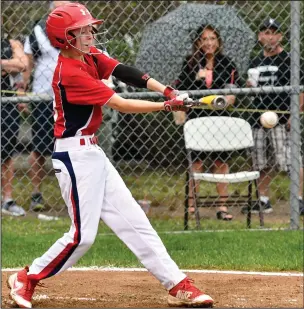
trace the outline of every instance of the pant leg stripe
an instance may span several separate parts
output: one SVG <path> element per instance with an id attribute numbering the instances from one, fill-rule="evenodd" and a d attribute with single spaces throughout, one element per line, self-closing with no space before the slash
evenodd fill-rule
<path id="1" fill-rule="evenodd" d="M 79 199 L 78 192 L 76 184 L 76 179 L 74 171 L 68 152 L 55 152 L 52 156 L 53 159 L 57 159 L 63 162 L 67 168 L 71 179 L 72 186 L 70 196 L 72 204 L 74 217 L 74 223 L 76 230 L 74 234 L 73 242 L 68 244 L 51 263 L 50 263 L 37 275 L 35 279 L 39 280 L 47 278 L 52 276 L 56 274 L 62 267 L 70 257 L 78 246 L 81 240 L 81 225 L 80 216 Z"/>

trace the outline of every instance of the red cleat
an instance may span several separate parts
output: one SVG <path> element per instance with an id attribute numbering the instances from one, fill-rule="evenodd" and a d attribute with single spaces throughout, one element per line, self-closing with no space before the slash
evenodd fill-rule
<path id="1" fill-rule="evenodd" d="M 10 290 L 10 296 L 12 299 L 19 307 L 24 308 L 32 308 L 32 302 L 31 304 L 33 294 L 35 288 L 38 283 L 37 281 L 33 281 L 28 279 L 27 273 L 29 269 L 30 268 L 26 267 L 24 269 L 10 276 L 9 277 L 7 281 L 8 286 Z"/>
<path id="2" fill-rule="evenodd" d="M 179 283 L 169 291 L 168 300 L 168 305 L 172 307 L 189 307 L 208 308 L 212 308 L 214 301 L 209 295 L 205 294 L 193 285 L 193 280 L 189 279 L 190 278 L 186 278 Z"/>

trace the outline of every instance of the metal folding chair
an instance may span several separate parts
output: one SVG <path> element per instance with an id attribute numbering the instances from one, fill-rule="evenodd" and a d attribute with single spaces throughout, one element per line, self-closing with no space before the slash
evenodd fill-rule
<path id="1" fill-rule="evenodd" d="M 188 162 L 186 185 L 184 221 L 184 229 L 187 230 L 189 217 L 188 211 L 189 193 L 189 182 L 192 182 L 192 195 L 195 212 L 196 228 L 200 229 L 200 215 L 198 207 L 205 207 L 216 206 L 222 201 L 215 201 L 210 202 L 210 198 L 216 198 L 208 196 L 199 196 L 196 188 L 195 181 L 203 181 L 215 183 L 235 183 L 248 182 L 247 191 L 247 195 L 229 195 L 227 201 L 235 205 L 248 207 L 248 211 L 246 217 L 247 227 L 251 228 L 251 210 L 254 202 L 259 204 L 259 209 L 260 225 L 264 226 L 263 214 L 259 200 L 259 194 L 257 184 L 257 180 L 260 176 L 259 171 L 247 170 L 238 171 L 234 173 L 224 174 L 215 174 L 207 172 L 201 173 L 192 172 L 192 163 L 191 151 L 201 151 L 205 152 L 226 151 L 232 152 L 251 148 L 254 144 L 251 127 L 249 123 L 243 119 L 239 118 L 219 116 L 205 117 L 192 119 L 186 122 L 184 126 L 184 136 Z M 255 187 L 255 193 L 257 200 L 253 201 L 252 197 L 253 183 Z"/>

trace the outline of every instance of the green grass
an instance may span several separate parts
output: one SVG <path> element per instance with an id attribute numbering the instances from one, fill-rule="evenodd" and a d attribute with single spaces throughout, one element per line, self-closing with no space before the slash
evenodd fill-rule
<path id="1" fill-rule="evenodd" d="M 232 231 L 228 232 L 203 232 L 180 234 L 169 234 L 159 233 L 169 253 L 180 267 L 190 269 L 213 269 L 269 271 L 303 271 L 303 231 Z M 59 221 L 45 222 L 32 218 L 21 219 L 21 224 L 20 218 L 2 217 L 2 267 L 21 267 L 28 264 L 45 252 L 63 233 L 68 231 L 69 221 L 64 219 Z M 76 266 L 104 266 L 127 267 L 137 267 L 141 266 L 137 259 L 115 235 L 104 233 L 110 231 L 102 223 L 95 243 L 86 255 L 80 260 Z"/>
<path id="2" fill-rule="evenodd" d="M 152 201 L 152 207 L 165 206 L 171 211 L 178 209 L 179 207 L 183 207 L 185 190 L 185 176 L 184 172 L 178 173 L 176 171 L 154 170 L 156 171 L 148 170 L 144 171 L 140 169 L 132 168 L 127 166 L 119 171 L 136 200 L 145 198 Z M 57 180 L 54 176 L 46 176 L 42 184 L 42 192 L 45 200 L 49 207 L 57 211 L 64 209 L 64 203 L 61 196 Z M 27 210 L 30 204 L 30 194 L 33 190 L 28 176 L 18 174 L 14 180 L 14 197 L 19 205 L 23 206 Z M 280 173 L 275 176 L 271 186 L 271 193 L 270 198 L 273 204 L 278 200 L 289 201 L 289 180 L 285 173 Z M 217 195 L 215 184 L 209 184 L 205 182 L 201 182 L 200 191 L 200 195 Z M 245 194 L 247 183 L 240 184 L 231 184 L 229 187 L 229 192 L 235 194 Z M 244 164 L 239 160 L 238 165 Z"/>
<path id="3" fill-rule="evenodd" d="M 172 171 L 156 171 L 136 169 L 127 166 L 119 171 L 136 199 L 146 198 L 151 200 L 154 214 L 150 218 L 151 223 L 158 231 L 170 254 L 181 268 L 185 268 L 246 270 L 283 271 L 302 271 L 303 259 L 303 231 L 245 231 L 245 217 L 241 216 L 230 222 L 217 221 L 212 211 L 212 218 L 201 220 L 202 230 L 231 230 L 224 232 L 203 232 L 179 234 L 167 234 L 160 231 L 181 231 L 183 227 L 182 211 L 183 207 L 185 176 L 183 172 L 177 174 Z M 47 222 L 41 221 L 29 215 L 24 218 L 2 217 L 2 267 L 21 267 L 30 263 L 42 254 L 59 238 L 69 229 L 69 218 L 63 217 L 58 221 Z M 126 247 L 105 225 L 101 223 L 96 241 L 92 248 L 79 262 L 76 266 L 106 266 L 137 267 L 141 266 L 135 257 Z M 66 211 L 60 193 L 56 178 L 48 175 L 43 182 L 42 191 L 47 204 L 61 216 L 60 210 Z M 30 202 L 31 185 L 27 176 L 18 174 L 14 181 L 14 195 L 18 203 L 27 209 Z M 272 202 L 289 199 L 289 181 L 285 173 L 277 174 L 271 185 L 271 198 Z M 265 228 L 288 228 L 289 223 L 281 220 L 270 220 L 265 218 Z M 201 183 L 201 194 L 215 194 L 215 186 Z M 243 194 L 246 184 L 230 185 L 229 192 Z M 258 218 L 254 215 L 252 228 L 259 228 Z M 191 230 L 195 228 L 195 220 L 189 220 Z M 174 212 L 179 213 L 175 218 Z"/>

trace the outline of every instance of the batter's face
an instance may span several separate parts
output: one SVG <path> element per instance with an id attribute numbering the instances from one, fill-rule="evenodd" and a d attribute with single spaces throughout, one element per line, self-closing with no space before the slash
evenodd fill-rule
<path id="1" fill-rule="evenodd" d="M 202 34 L 198 42 L 198 48 L 203 51 L 204 54 L 209 54 L 214 55 L 218 49 L 219 47 L 219 42 L 218 38 L 216 34 L 213 30 L 209 29 L 205 29 Z"/>
<path id="2" fill-rule="evenodd" d="M 74 48 L 78 51 L 83 54 L 89 53 L 90 51 L 91 46 L 93 45 L 94 39 L 94 28 L 90 25 L 86 26 L 85 26 L 79 29 L 73 30 L 72 33 L 74 34 L 75 38 L 75 42 L 73 45 Z"/>

